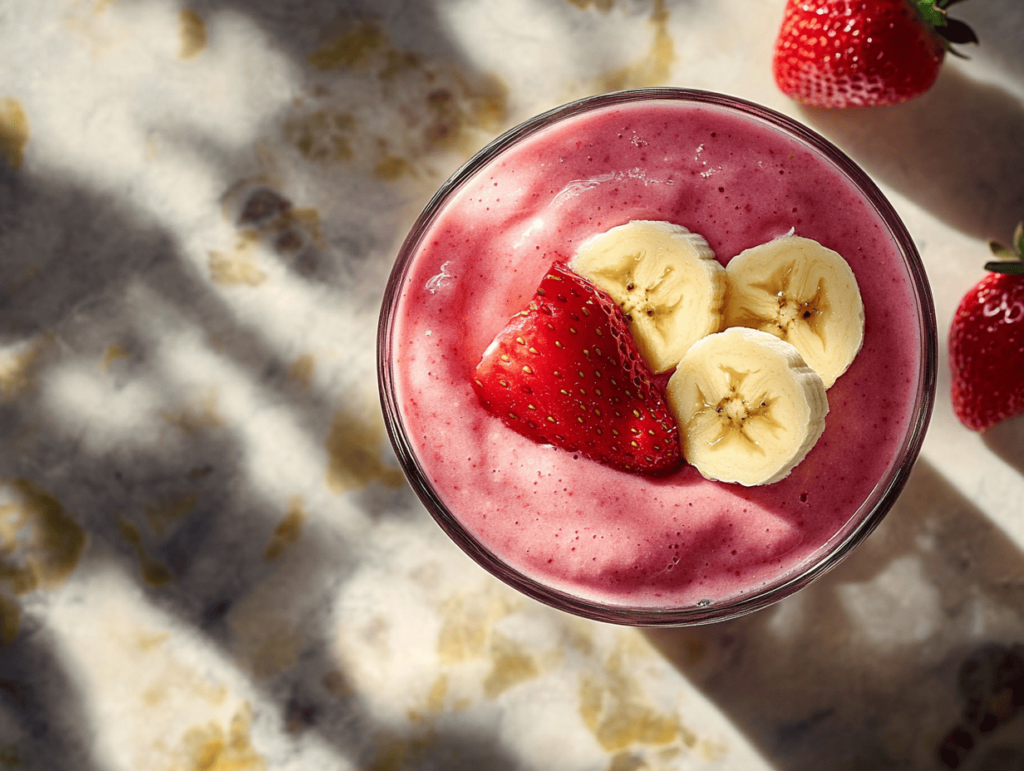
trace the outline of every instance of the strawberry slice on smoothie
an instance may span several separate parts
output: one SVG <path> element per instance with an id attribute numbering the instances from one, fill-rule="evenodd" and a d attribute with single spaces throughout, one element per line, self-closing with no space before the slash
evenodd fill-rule
<path id="1" fill-rule="evenodd" d="M 625 471 L 653 475 L 668 473 L 681 466 L 682 458 L 677 427 L 660 391 L 652 383 L 651 371 L 640 356 L 620 307 L 604 292 L 557 260 L 541 281 L 534 297 L 520 313 L 513 317 L 487 348 L 474 372 L 473 386 L 484 407 L 515 431 L 539 443 L 549 444 Z"/>

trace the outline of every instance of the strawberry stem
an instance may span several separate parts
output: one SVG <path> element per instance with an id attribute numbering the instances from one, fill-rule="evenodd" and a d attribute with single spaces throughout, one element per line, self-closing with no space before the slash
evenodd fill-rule
<path id="1" fill-rule="evenodd" d="M 923 19 L 933 28 L 942 27 L 947 24 L 945 5 L 939 0 L 912 0 L 912 2 Z"/>
<path id="2" fill-rule="evenodd" d="M 970 26 L 960 20 L 949 18 L 946 11 L 948 7 L 963 0 L 908 0 L 931 30 L 942 39 L 947 51 L 960 58 L 966 58 L 953 48 L 953 44 L 979 43 L 977 36 Z"/>
<path id="3" fill-rule="evenodd" d="M 1013 237 L 1013 247 L 1008 247 L 994 240 L 989 242 L 990 249 L 993 255 L 999 258 L 999 260 L 987 262 L 984 268 L 991 272 L 1018 275 L 1024 275 L 1024 220 L 1017 225 Z"/>
<path id="4" fill-rule="evenodd" d="M 985 269 L 990 272 L 1014 275 L 1024 275 L 1024 262 L 1017 260 L 1000 260 L 998 261 L 990 261 L 985 263 Z"/>

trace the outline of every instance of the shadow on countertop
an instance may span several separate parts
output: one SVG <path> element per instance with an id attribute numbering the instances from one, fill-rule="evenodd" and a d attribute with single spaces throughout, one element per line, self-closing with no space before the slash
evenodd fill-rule
<path id="1" fill-rule="evenodd" d="M 286 410 L 314 446 L 331 441 L 331 425 L 345 424 L 349 433 L 337 437 L 342 476 L 366 482 L 344 494 L 371 522 L 415 517 L 421 510 L 408 486 L 375 484 L 380 446 L 359 446 L 374 424 L 360 400 L 298 384 L 286 376 L 289 359 L 257 330 L 241 322 L 158 225 L 142 221 L 111 198 L 74 183 L 25 173 L 14 175 L 0 161 L 0 247 L 6 256 L 0 270 L 2 342 L 32 341 L 25 384 L 2 382 L 21 393 L 0 398 L 0 429 L 7 439 L 0 450 L 3 480 L 26 479 L 59 517 L 81 529 L 87 545 L 75 569 L 77 579 L 87 581 L 92 573 L 111 570 L 133 580 L 155 609 L 178 618 L 243 669 L 254 668 L 254 681 L 277 708 L 274 716 L 291 736 L 314 731 L 342 757 L 360 764 L 387 750 L 374 744 L 381 735 L 396 743 L 404 739 L 375 721 L 353 692 L 330 643 L 336 633 L 326 612 L 333 590 L 356 572 L 364 559 L 330 523 L 332 510 L 311 510 L 301 537 L 281 558 L 267 556 L 286 511 L 265 498 L 246 468 L 245 438 L 218 419 L 216 402 L 206 409 L 164 364 L 152 324 L 192 327 L 217 342 L 217 354 L 265 391 L 265 406 Z M 45 592 L 28 590 L 24 595 L 18 635 L 0 649 L 0 765 L 66 770 L 98 768 L 89 696 L 78 691 L 79 675 L 71 672 L 47 630 L 36 623 L 34 610 L 47 607 Z M 54 411 L 50 391 L 26 383 L 54 383 L 49 377 L 77 362 L 104 376 L 114 414 L 116 402 L 148 389 L 163 408 L 162 436 L 151 436 L 125 426 L 130 441 L 110 447 L 102 439 L 104 416 Z M 258 633 L 271 642 L 302 622 L 301 664 L 282 673 L 262 672 L 230 623 L 239 602 L 276 583 L 275 596 L 285 610 Z M 475 759 L 482 766 L 509 767 L 500 746 L 484 746 L 474 737 L 435 731 L 434 742 L 452 757 Z M 0 550 L 0 591 L 9 589 L 6 581 L 27 571 L 4 541 Z M 324 256 L 344 263 L 345 254 Z"/>
<path id="2" fill-rule="evenodd" d="M 1019 416 L 1001 422 L 982 433 L 982 439 L 988 449 L 1024 477 L 1024 417 Z"/>
<path id="3" fill-rule="evenodd" d="M 80 708 L 83 697 L 66 671 L 58 653 L 47 641 L 40 639 L 39 630 L 25 631 L 18 640 L 3 648 L 0 654 L 0 719 L 4 723 L 0 735 L 0 768 L 49 768 L 59 771 L 78 769 L 82 771 L 99 771 L 100 767 L 91 751 L 92 739 L 89 735 L 89 725 Z"/>
<path id="4" fill-rule="evenodd" d="M 775 767 L 789 771 L 876 769 L 1024 769 L 1024 569 L 1024 553 L 925 462 L 920 460 L 897 504 L 873 535 L 833 572 L 778 605 L 731 622 L 689 629 L 647 631 L 648 638 L 678 669 L 719 706 Z"/>
<path id="5" fill-rule="evenodd" d="M 338 476 L 355 482 L 335 496 L 365 515 L 364 528 L 423 515 L 418 501 L 397 472 L 382 465 L 373 410 L 347 390 L 348 380 L 325 386 L 288 376 L 296 354 L 241 317 L 203 272 L 211 267 L 187 258 L 177 234 L 124 199 L 67 175 L 47 175 L 28 163 L 16 172 L 0 157 L 0 345 L 20 347 L 20 375 L 0 381 L 0 476 L 28 480 L 45 492 L 47 506 L 82 530 L 87 545 L 75 570 L 77 580 L 105 570 L 128 577 L 158 612 L 169 614 L 245 672 L 275 709 L 259 718 L 297 740 L 311 733 L 346 766 L 372 767 L 392 757 L 394 748 L 411 747 L 458 768 L 512 768 L 514 762 L 497 741 L 448 726 L 430 726 L 429 742 L 380 723 L 355 691 L 332 645 L 338 632 L 329 613 L 337 591 L 367 560 L 334 524 L 333 502 L 307 504 L 302 534 L 281 555 L 269 553 L 287 511 L 268 499 L 247 466 L 247 438 L 196 391 L 160 350 L 162 333 L 192 329 L 223 363 L 261 393 L 261 408 L 282 411 L 314 448 L 326 448 Z M 35 615 L 50 602 L 43 591 L 18 594 L 17 635 L 0 648 L 0 766 L 90 771 L 100 765 L 91 696 L 76 689 L 81 680 Z M 322 241 L 303 233 L 286 191 L 254 186 L 248 193 L 270 192 L 271 212 L 230 211 L 240 236 L 275 236 L 267 257 L 279 259 L 309 294 L 310 305 L 335 302 L 366 318 L 374 317 L 392 257 L 378 235 L 404 229 L 409 192 L 378 179 L 362 189 L 381 203 L 373 222 L 345 223 L 344 233 Z M 241 5 L 236 10 L 253 16 L 293 56 L 322 30 L 311 3 Z M 145 391 L 160 407 L 160 437 L 139 432 L 143 425 L 116 426 L 129 440 L 111 447 L 99 434 L 120 403 Z M 248 159 L 212 138 L 182 132 L 172 138 L 192 146 L 229 193 Z M 240 604 L 268 588 L 284 610 L 258 629 L 246 618 L 250 649 L 239 645 L 239 630 L 231 626 Z M 296 667 L 260 671 L 258 644 L 291 632 L 297 624 L 303 633 Z M 436 3 L 405 4 L 422 20 L 420 45 L 450 50 L 445 32 L 432 16 Z M 0 538 L 0 607 L 5 637 L 11 626 L 7 578 L 24 569 Z M 80 366 L 89 376 L 60 392 L 83 407 L 54 410 L 54 377 Z M 110 415 L 96 414 L 84 387 L 98 372 L 111 400 Z M 338 344 L 373 350 L 375 331 L 368 326 Z M 349 12 L 373 16 L 376 2 L 348 2 Z M 198 3 L 196 7 L 228 7 L 229 3 Z M 312 469 L 318 483 L 326 470 Z"/>
<path id="6" fill-rule="evenodd" d="M 780 769 L 822 768 L 820 749 L 828 745 L 856 768 L 886 768 L 880 763 L 936 753 L 944 737 L 915 734 L 914 727 L 959 723 L 954 673 L 981 642 L 1021 639 L 1022 556 L 927 465 L 916 470 L 896 511 L 847 563 L 784 605 L 729 624 L 697 630 L 650 632 L 654 644 L 717 703 Z M 229 619 L 236 601 L 273 577 L 274 565 L 242 542 L 239 529 L 271 537 L 282 516 L 245 477 L 243 438 L 213 424 L 162 447 L 128 446 L 96 454 L 84 435 L 89 427 L 61 421 L 37 394 L 0 405 L 0 428 L 9 436 L 44 435 L 28 455 L 9 443 L 0 457 L 5 474 L 24 475 L 43 485 L 84 528 L 92 544 L 80 570 L 100 559 L 134 579 L 156 607 L 174 615 L 232 658 Z M 152 334 L 118 303 L 137 285 L 160 300 L 167 312 L 218 338 L 219 353 L 287 409 L 317 446 L 339 411 L 338 394 L 298 389 L 283 376 L 290 362 L 258 330 L 245 327 L 185 260 L 171 234 L 110 196 L 75 181 L 7 171 L 0 161 L 0 244 L 3 248 L 0 342 L 53 333 L 54 337 L 32 365 L 41 373 L 70 357 L 98 361 L 112 338 L 126 351 L 113 368 L 115 391 L 154 367 Z M 24 762 L 57 771 L 96 767 L 86 697 L 71 686 L 75 679 L 44 632 L 26 623 L 20 637 L 0 653 L 0 736 L 25 742 Z M 314 732 L 353 766 L 374 760 L 373 737 L 383 730 L 356 697 L 337 698 L 324 690 L 319 679 L 339 666 L 330 652 L 331 630 L 321 616 L 310 616 L 301 667 L 258 683 L 290 730 Z M 981 198 L 962 212 L 958 177 L 944 166 L 936 143 L 917 151 L 916 135 L 905 133 L 897 144 L 908 156 L 893 185 L 914 190 L 968 232 L 988 230 L 1020 216 L 1009 204 L 984 211 Z M 279 4 L 197 0 L 189 6 L 204 16 L 223 10 L 244 14 L 293 60 L 304 61 L 338 13 L 301 0 Z M 362 559 L 343 538 L 313 531 L 301 544 L 311 569 L 297 572 L 281 595 L 311 607 L 324 590 L 352 577 Z M 302 274 L 331 294 L 339 285 L 387 276 L 388 263 L 352 267 L 379 245 L 372 230 L 356 231 L 317 253 L 315 269 Z M 356 18 L 415 13 L 419 47 L 460 60 L 432 3 L 362 0 L 341 6 Z M 452 768 L 514 768 L 495 738 L 451 732 L 433 737 L 429 758 Z M 967 125 L 977 133 L 992 119 L 1013 137 L 1024 121 L 1019 106 L 953 72 L 936 91 L 968 100 L 980 111 Z M 943 590 L 920 610 L 856 588 L 894 566 Z M 353 493 L 371 520 L 406 517 L 420 509 L 408 488 Z M 143 512 L 154 496 L 171 496 L 195 493 L 198 503 L 162 536 L 147 528 Z M 845 602 L 861 603 L 862 612 L 895 613 L 903 639 L 867 638 L 841 611 Z M 957 164 L 977 190 L 1006 182 L 1007 167 L 1022 160 L 1020 141 L 1004 163 Z M 907 738 L 877 717 L 878 707 L 898 691 L 921 710 L 899 723 Z M 182 142 L 205 142 L 213 167 L 226 175 L 245 160 L 227 157 L 215 140 L 181 133 Z M 401 228 L 401 195 L 384 193 L 376 229 Z M 838 122 L 832 129 L 868 157 L 887 149 Z M 930 628 L 928 612 L 940 609 L 965 622 L 947 638 Z M 957 110 L 930 104 L 920 107 L 922 120 L 946 116 L 945 139 L 955 134 Z M 1024 752 L 1000 725 L 990 738 L 1006 751 Z M 355 405 L 341 409 L 354 426 L 366 418 Z M 148 577 L 140 569 L 140 553 L 161 569 Z M 370 283 L 365 302 L 372 305 L 384 287 Z M 339 671 L 332 690 L 345 693 L 348 675 Z M 873 131 L 895 132 L 880 112 Z M 982 746 L 967 761 L 980 764 L 988 749 Z M 1019 173 L 1005 197 L 1021 194 Z M 164 395 L 173 402 L 173 383 Z"/>
<path id="7" fill-rule="evenodd" d="M 1016 0 L 991 0 L 954 6 L 949 14 L 972 25 L 982 42 L 958 47 L 967 60 L 948 56 L 935 86 L 920 98 L 893 107 L 834 110 L 802 108 L 802 118 L 841 147 L 870 174 L 930 211 L 935 217 L 966 234 L 981 239 L 995 238 L 1007 241 L 1024 213 L 1024 102 L 997 83 L 986 83 L 973 79 L 974 61 L 984 62 L 1013 81 L 1024 84 L 1024 50 L 1019 41 L 1024 25 L 1024 6 Z"/>
<path id="8" fill-rule="evenodd" d="M 979 239 L 997 238 L 1007 242 L 1024 213 L 1024 103 L 1000 86 L 976 81 L 968 76 L 969 62 L 949 61 L 932 90 L 916 100 L 892 107 L 837 110 L 802 108 L 802 118 L 834 142 L 878 180 L 900 192 L 950 226 Z"/>

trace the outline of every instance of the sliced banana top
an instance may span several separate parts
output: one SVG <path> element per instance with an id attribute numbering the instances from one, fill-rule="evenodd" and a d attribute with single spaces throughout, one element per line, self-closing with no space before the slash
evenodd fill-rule
<path id="1" fill-rule="evenodd" d="M 624 311 L 641 355 L 655 374 L 667 371 L 675 366 L 693 343 L 720 328 L 725 287 L 725 272 L 703 237 L 680 226 L 668 222 L 636 220 L 591 237 L 579 249 L 569 264 L 570 268 L 607 292 Z"/>
<path id="2" fill-rule="evenodd" d="M 811 368 L 818 372 L 828 388 L 846 371 L 861 348 L 864 332 L 864 307 L 853 271 L 841 255 L 813 240 L 797 236 L 785 236 L 749 249 L 733 257 L 726 267 L 727 285 L 724 314 L 724 327 L 740 326 L 763 330 L 793 344 Z"/>
<path id="3" fill-rule="evenodd" d="M 749 486 L 774 483 L 786 477 L 814 446 L 824 429 L 828 405 L 825 386 L 820 376 L 808 366 L 794 346 L 764 331 L 736 327 L 708 336 L 691 346 L 667 385 L 668 404 L 678 424 L 684 456 L 705 478 Z"/>

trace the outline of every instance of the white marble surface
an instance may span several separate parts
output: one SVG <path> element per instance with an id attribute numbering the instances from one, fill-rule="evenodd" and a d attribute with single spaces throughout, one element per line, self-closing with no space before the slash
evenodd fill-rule
<path id="1" fill-rule="evenodd" d="M 193 0 L 0 0 L 0 768 L 159 771 L 290 769 L 557 769 L 568 771 L 948 768 L 938 749 L 958 724 L 974 736 L 959 768 L 1024 769 L 1024 684 L 1005 653 L 1024 642 L 1024 424 L 1014 420 L 981 437 L 961 428 L 951 413 L 944 351 L 935 414 L 923 453 L 904 495 L 881 528 L 841 567 L 792 599 L 741 620 L 698 629 L 648 632 L 592 624 L 539 606 L 491 579 L 446 541 L 402 479 L 384 435 L 376 397 L 373 350 L 379 301 L 401 237 L 437 185 L 469 154 L 506 127 L 571 98 L 620 87 L 665 84 L 711 89 L 758 101 L 809 123 L 848 151 L 880 183 L 915 236 L 933 284 L 942 344 L 957 300 L 981 275 L 988 237 L 1008 238 L 1024 209 L 1024 8 L 1018 0 L 980 0 L 955 7 L 985 42 L 967 61 L 949 61 L 932 93 L 901 108 L 837 113 L 800 110 L 774 89 L 768 62 L 784 0 Z"/>

